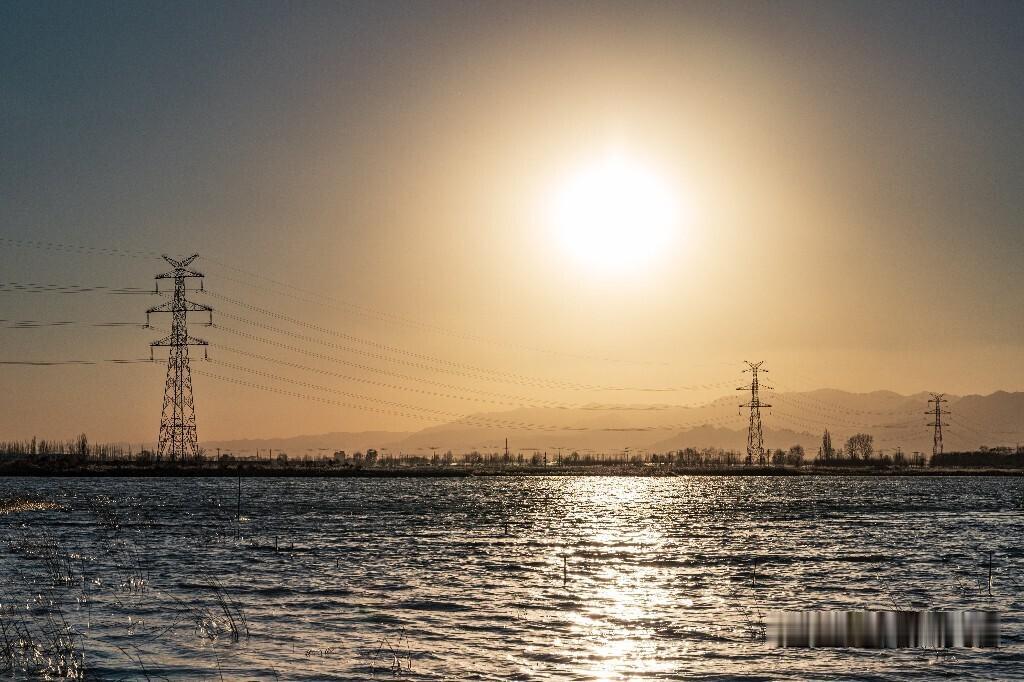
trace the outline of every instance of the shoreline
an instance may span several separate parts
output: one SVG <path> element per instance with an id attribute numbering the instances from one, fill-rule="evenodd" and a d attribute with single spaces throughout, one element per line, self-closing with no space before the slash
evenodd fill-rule
<path id="1" fill-rule="evenodd" d="M 812 477 L 829 476 L 870 477 L 971 477 L 975 476 L 1024 477 L 1023 469 L 902 467 L 762 467 L 750 466 L 691 468 L 682 467 L 622 465 L 616 466 L 460 466 L 358 467 L 254 466 L 246 464 L 222 466 L 167 466 L 93 465 L 62 467 L 47 467 L 19 464 L 0 467 L 0 478 L 26 477 L 41 478 L 298 478 L 426 478 L 596 476 L 637 477 L 728 476 Z"/>

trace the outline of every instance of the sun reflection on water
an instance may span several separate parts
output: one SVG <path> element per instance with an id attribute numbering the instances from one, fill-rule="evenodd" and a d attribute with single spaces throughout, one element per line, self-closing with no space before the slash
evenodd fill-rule
<path id="1" fill-rule="evenodd" d="M 581 608 L 569 616 L 573 638 L 582 644 L 578 656 L 581 674 L 598 682 L 627 679 L 636 676 L 668 671 L 668 664 L 658 662 L 655 625 L 660 621 L 659 612 L 669 600 L 653 559 L 658 555 L 666 540 L 664 530 L 649 520 L 653 500 L 649 482 L 643 479 L 591 479 L 580 482 L 576 491 L 581 508 L 587 510 L 587 517 L 579 519 L 581 537 L 573 557 L 574 568 L 578 574 L 567 587 L 577 592 Z"/>

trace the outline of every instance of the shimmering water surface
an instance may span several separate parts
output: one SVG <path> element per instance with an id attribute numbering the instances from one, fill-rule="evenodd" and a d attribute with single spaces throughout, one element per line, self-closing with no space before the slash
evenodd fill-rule
<path id="1" fill-rule="evenodd" d="M 375 679 L 590 680 L 715 678 L 818 679 L 1024 678 L 1021 616 L 1024 558 L 1024 478 L 595 477 L 583 478 L 351 479 L 242 479 L 241 523 L 236 523 L 238 482 L 234 479 L 0 479 L 0 501 L 20 496 L 57 503 L 14 506 L 0 516 L 0 598 L 8 627 L 17 616 L 24 630 L 54 622 L 68 629 L 88 676 L 100 679 Z M 1003 610 L 1002 649 L 935 651 L 776 650 L 761 639 L 760 619 L 773 609 L 998 609 Z M 231 636 L 231 619 L 242 634 L 236 643 Z"/>

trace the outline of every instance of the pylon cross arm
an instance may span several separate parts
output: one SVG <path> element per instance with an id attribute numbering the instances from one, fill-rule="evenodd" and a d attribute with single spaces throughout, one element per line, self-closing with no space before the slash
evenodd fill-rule
<path id="1" fill-rule="evenodd" d="M 151 313 L 164 312 L 172 313 L 177 311 L 196 312 L 212 312 L 212 307 L 202 304 L 186 300 L 183 300 L 176 303 L 174 300 L 170 300 L 146 310 L 147 314 Z"/>
<path id="2" fill-rule="evenodd" d="M 190 336 L 186 336 L 183 341 L 176 341 L 173 334 L 162 339 L 150 343 L 150 347 L 169 347 L 190 345 L 191 346 L 205 346 L 210 344 L 206 340 Z"/>
<path id="3" fill-rule="evenodd" d="M 182 309 L 188 312 L 212 312 L 212 307 L 202 304 L 186 300 L 182 301 Z"/>
<path id="4" fill-rule="evenodd" d="M 177 268 L 182 268 L 186 267 L 200 255 L 198 254 L 194 254 L 186 258 L 176 260 L 166 255 L 161 256 L 168 262 Z"/>
<path id="5" fill-rule="evenodd" d="M 175 270 L 159 274 L 155 276 L 155 279 L 165 279 L 188 278 L 201 278 L 205 275 L 196 271 L 190 270 L 183 268 L 178 268 Z"/>

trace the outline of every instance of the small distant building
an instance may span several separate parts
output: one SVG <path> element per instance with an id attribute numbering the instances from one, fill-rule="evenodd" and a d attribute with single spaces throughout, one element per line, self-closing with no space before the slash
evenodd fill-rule
<path id="1" fill-rule="evenodd" d="M 284 464 L 288 464 L 288 457 L 287 453 L 279 452 L 276 458 L 278 463 Z"/>
<path id="2" fill-rule="evenodd" d="M 336 463 L 343 463 L 347 460 L 348 456 L 344 450 L 340 450 L 333 453 L 333 458 Z"/>

